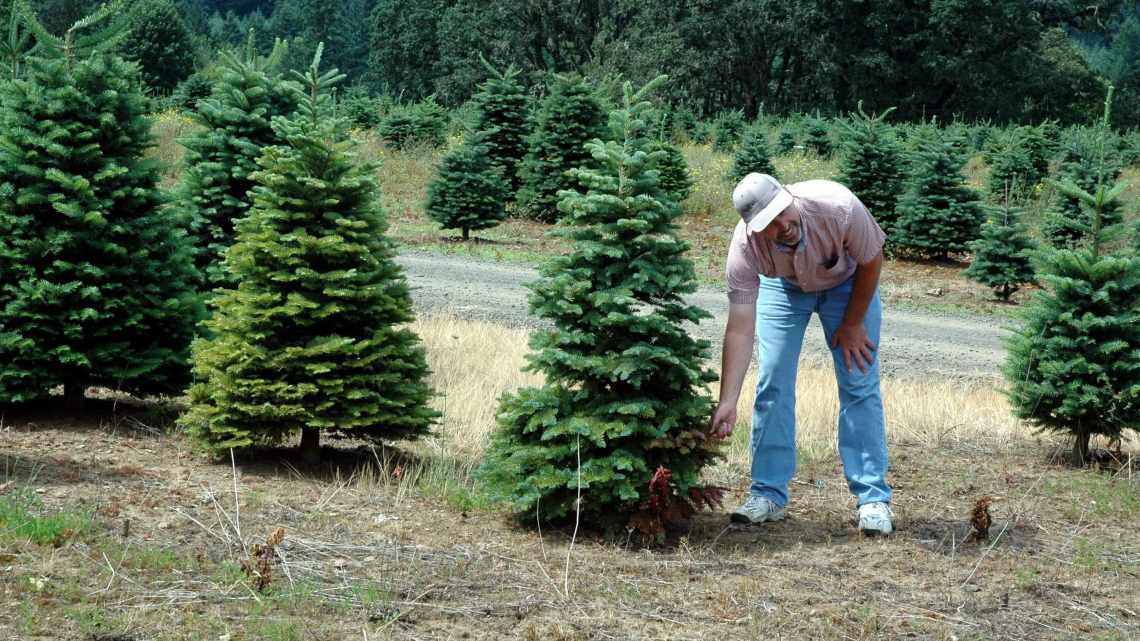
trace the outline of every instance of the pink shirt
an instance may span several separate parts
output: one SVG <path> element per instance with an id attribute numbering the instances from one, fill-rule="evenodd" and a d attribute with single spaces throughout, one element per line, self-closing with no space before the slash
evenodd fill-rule
<path id="1" fill-rule="evenodd" d="M 811 180 L 785 186 L 794 197 L 793 206 L 799 210 L 802 235 L 801 243 L 793 249 L 783 247 L 759 233 L 747 234 L 745 223 L 740 221 L 735 229 L 729 250 L 726 268 L 728 296 L 731 303 L 754 303 L 758 297 L 760 275 L 785 278 L 806 292 L 816 292 L 832 288 L 844 282 L 853 275 L 857 265 L 866 263 L 875 258 L 882 249 L 885 235 L 866 208 L 850 190 L 836 182 L 824 180 Z"/>

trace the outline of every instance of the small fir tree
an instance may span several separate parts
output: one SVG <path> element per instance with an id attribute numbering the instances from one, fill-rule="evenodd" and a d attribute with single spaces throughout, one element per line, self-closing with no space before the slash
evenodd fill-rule
<path id="1" fill-rule="evenodd" d="M 755 125 L 748 130 L 734 157 L 734 161 L 729 173 L 730 180 L 735 183 L 741 180 L 748 173 L 757 172 L 775 176 L 776 172 L 768 151 L 767 132 L 763 126 Z"/>
<path id="2" fill-rule="evenodd" d="M 1085 200 L 1058 189 L 1051 205 L 1046 211 L 1042 223 L 1042 235 L 1053 246 L 1070 248 L 1088 243 L 1092 228 L 1092 210 Z M 1099 180 L 1116 181 L 1121 171 L 1115 155 L 1105 152 L 1103 160 L 1098 160 L 1096 153 L 1088 140 L 1079 138 L 1071 141 L 1067 147 L 1059 172 L 1059 180 L 1074 185 L 1087 192 L 1094 193 Z M 1111 201 L 1103 204 L 1101 215 L 1101 229 L 1112 228 L 1122 221 L 1123 214 L 1119 202 Z"/>
<path id="3" fill-rule="evenodd" d="M 601 105 L 591 88 L 583 82 L 566 77 L 557 77 L 549 95 L 543 101 L 536 116 L 534 128 L 528 139 L 528 151 L 520 169 L 522 186 L 518 194 L 518 205 L 531 216 L 539 221 L 552 222 L 558 218 L 558 192 L 577 187 L 577 180 L 569 171 L 581 167 L 592 167 L 597 164 L 584 145 L 593 138 L 607 138 L 607 123 Z"/>
<path id="4" fill-rule="evenodd" d="M 602 168 L 575 170 L 588 192 L 563 192 L 564 229 L 559 232 L 573 240 L 572 253 L 552 259 L 542 267 L 543 279 L 532 286 L 531 310 L 554 323 L 554 328 L 537 333 L 532 340 L 528 369 L 545 373 L 546 385 L 506 395 L 501 402 L 498 426 L 479 474 L 488 491 L 527 519 L 560 519 L 579 509 L 582 519 L 611 524 L 621 518 L 650 538 L 660 533 L 667 521 L 686 515 L 720 496 L 700 485 L 700 471 L 720 454 L 705 426 L 713 405 L 705 386 L 716 376 L 702 365 L 709 344 L 690 337 L 684 325 L 709 315 L 681 298 L 696 289 L 695 275 L 674 223 L 681 209 L 662 195 L 654 168 L 660 155 L 646 152 L 651 142 L 645 136 L 644 97 L 664 79 L 659 78 L 637 93 L 625 86 L 624 107 L 614 114 L 616 141 L 593 140 L 588 147 Z"/>
<path id="5" fill-rule="evenodd" d="M 464 240 L 468 240 L 470 231 L 494 227 L 506 218 L 505 204 L 509 196 L 509 187 L 493 164 L 484 136 L 476 135 L 445 156 L 441 162 L 436 177 L 429 186 L 426 210 L 429 216 L 444 229 L 460 229 Z"/>
<path id="6" fill-rule="evenodd" d="M 862 109 L 861 101 L 857 106 L 857 113 L 852 115 L 849 121 L 841 121 L 840 125 L 845 135 L 842 141 L 843 154 L 839 164 L 840 176 L 838 180 L 849 188 L 864 204 L 887 235 L 888 239 L 892 238 L 896 220 L 896 203 L 903 186 L 903 161 L 901 148 L 895 140 L 885 119 L 894 109 L 888 109 L 881 114 L 869 116 Z"/>
<path id="7" fill-rule="evenodd" d="M 1025 198 L 1028 190 L 1034 187 L 1043 176 L 1039 175 L 1024 139 L 1017 130 L 1011 130 L 991 138 L 986 156 L 991 169 L 988 181 L 988 193 L 991 201 L 1000 202 L 1011 188 L 1018 190 L 1010 196 L 1020 199 Z"/>
<path id="8" fill-rule="evenodd" d="M 830 158 L 833 152 L 833 145 L 830 136 L 830 132 L 824 119 L 817 116 L 808 119 L 805 129 L 806 147 L 822 158 Z"/>
<path id="9" fill-rule="evenodd" d="M 656 166 L 659 176 L 659 186 L 670 201 L 681 204 L 690 194 L 694 183 L 690 175 L 687 163 L 682 152 L 674 145 L 664 140 L 660 140 L 650 144 L 650 152 L 660 154 Z"/>
<path id="10" fill-rule="evenodd" d="M 39 56 L 30 58 L 20 78 L 0 84 L 0 256 L 0 403 L 24 401 L 47 395 L 55 386 L 62 386 L 68 406 L 81 407 L 86 386 L 99 385 L 139 393 L 178 393 L 188 380 L 188 350 L 202 307 L 196 294 L 189 243 L 172 211 L 163 204 L 157 184 L 161 172 L 145 155 L 153 140 L 137 66 L 111 53 L 122 25 L 99 32 L 85 32 L 121 11 L 121 3 L 112 3 L 77 23 L 61 38 L 48 33 L 27 10 L 23 16 L 40 45 Z"/>
<path id="11" fill-rule="evenodd" d="M 963 159 L 952 145 L 943 141 L 936 135 L 923 134 L 918 149 L 913 155 L 910 164 L 914 173 L 906 190 L 897 205 L 898 218 L 895 230 L 895 240 L 898 246 L 945 260 L 951 252 L 963 252 L 970 242 L 978 238 L 983 217 L 983 213 L 978 195 L 966 185 L 961 171 Z"/>
<path id="12" fill-rule="evenodd" d="M 487 80 L 480 85 L 473 99 L 479 114 L 474 129 L 483 134 L 482 138 L 487 150 L 491 164 L 498 170 L 507 184 L 511 195 L 516 194 L 521 185 L 519 166 L 527 151 L 528 121 L 528 103 L 525 88 L 517 78 L 519 72 L 512 67 L 501 73 L 483 61 L 490 74 Z"/>
<path id="13" fill-rule="evenodd" d="M 676 141 L 681 141 L 692 140 L 698 123 L 698 120 L 693 110 L 687 107 L 683 107 L 673 111 L 672 124 L 672 138 Z"/>
<path id="14" fill-rule="evenodd" d="M 177 192 L 178 201 L 196 244 L 196 264 L 203 277 L 203 289 L 208 291 L 231 283 L 222 262 L 223 254 L 233 242 L 236 222 L 246 216 L 250 206 L 249 190 L 254 186 L 251 175 L 257 168 L 257 159 L 266 147 L 279 142 L 271 123 L 272 118 L 294 112 L 301 94 L 298 85 L 284 79 L 274 71 L 286 48 L 280 42 L 268 58 L 259 57 L 254 48 L 254 35 L 251 31 L 242 57 L 223 53 L 221 77 L 211 96 L 197 102 L 197 111 L 191 116 L 200 127 L 181 142 L 186 148 L 183 177 Z"/>
<path id="15" fill-rule="evenodd" d="M 135 0 L 130 17 L 130 30 L 119 49 L 125 58 L 138 62 L 142 70 L 142 78 L 152 94 L 169 95 L 179 84 L 194 72 L 194 40 L 172 0 Z"/>
<path id="16" fill-rule="evenodd" d="M 255 173 L 254 208 L 238 225 L 238 237 L 224 261 L 237 287 L 223 290 L 213 303 L 214 317 L 207 323 L 211 336 L 197 341 L 194 347 L 195 384 L 190 391 L 191 408 L 183 420 L 199 443 L 213 451 L 279 441 L 301 431 L 301 453 L 307 461 L 318 459 L 320 434 L 376 441 L 417 438 L 427 433 L 438 414 L 426 405 L 432 393 L 425 382 L 428 371 L 420 339 L 403 325 L 413 319 L 409 290 L 387 238 L 374 177 L 377 166 L 356 162 L 354 142 L 346 135 L 344 122 L 332 114 L 327 88 L 340 77 L 334 71 L 319 74 L 320 45 L 306 76 L 299 75 L 309 89 L 295 118 L 275 117 L 272 127 L 283 144 L 266 148 Z"/>
<path id="17" fill-rule="evenodd" d="M 791 153 L 795 150 L 797 142 L 796 132 L 791 126 L 786 125 L 780 129 L 777 140 L 777 154 L 782 155 L 786 155 Z"/>
<path id="18" fill-rule="evenodd" d="M 713 150 L 728 153 L 734 151 L 740 143 L 745 129 L 745 120 L 743 112 L 739 110 L 733 110 L 720 113 L 715 120 L 714 127 Z"/>
<path id="19" fill-rule="evenodd" d="M 421 102 L 392 109 L 381 121 L 379 131 L 389 146 L 400 151 L 416 144 L 439 148 L 446 143 L 447 129 L 450 116 L 446 109 L 437 103 L 431 96 Z"/>
<path id="20" fill-rule="evenodd" d="M 1035 282 L 1035 272 L 1031 260 L 1037 249 L 1037 244 L 1029 237 L 1026 225 L 1020 222 L 1021 209 L 1013 205 L 1007 197 L 1006 202 L 989 222 L 983 225 L 981 237 L 968 245 L 975 256 L 970 265 L 962 274 L 968 278 L 992 288 L 996 297 L 1006 302 L 1022 285 Z"/>
<path id="21" fill-rule="evenodd" d="M 1102 139 L 1096 188 L 1091 193 L 1070 182 L 1053 183 L 1058 189 L 1084 201 L 1092 211 L 1092 226 L 1087 246 L 1045 252 L 1039 272 L 1049 287 L 1038 292 L 1026 311 L 1024 325 L 1008 340 L 1008 357 L 1004 370 L 1015 415 L 1048 430 L 1066 433 L 1075 440 L 1070 462 L 1080 467 L 1087 461 L 1091 436 L 1100 435 L 1113 439 L 1121 438 L 1125 429 L 1140 429 L 1140 257 L 1133 255 L 1113 255 L 1103 251 L 1102 243 L 1117 230 L 1101 228 L 1101 216 L 1106 204 L 1115 201 L 1128 185 L 1121 181 L 1110 187 Z M 1101 122 L 1102 131 L 1109 129 L 1112 89 L 1110 85 Z"/>

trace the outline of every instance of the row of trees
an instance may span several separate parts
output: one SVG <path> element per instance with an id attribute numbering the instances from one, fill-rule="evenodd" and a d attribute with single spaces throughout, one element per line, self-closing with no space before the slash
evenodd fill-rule
<path id="1" fill-rule="evenodd" d="M 76 25 L 29 61 L 25 76 L 0 83 L 0 154 L 1 216 L 9 232 L 0 238 L 0 363 L 0 401 L 40 399 L 62 384 L 69 401 L 81 401 L 85 387 L 96 384 L 143 394 L 184 390 L 191 362 L 190 409 L 179 421 L 208 450 L 219 451 L 301 436 L 301 451 L 315 456 L 321 434 L 386 441 L 424 436 L 439 416 L 430 407 L 423 347 L 405 325 L 412 319 L 408 286 L 394 261 L 377 195 L 374 165 L 357 160 L 344 120 L 336 116 L 329 90 L 342 77 L 320 70 L 320 46 L 307 74 L 286 79 L 274 70 L 277 54 L 230 56 L 213 96 L 200 102 L 200 130 L 189 139 L 184 180 L 166 207 L 156 184 L 159 171 L 142 157 L 150 140 L 137 68 L 114 54 L 110 31 L 85 32 L 116 12 L 112 5 Z M 554 329 L 536 336 L 530 367 L 546 373 L 546 385 L 503 399 L 502 422 L 481 473 L 490 491 L 523 512 L 556 519 L 573 509 L 570 487 L 585 486 L 589 499 L 579 506 L 584 515 L 612 520 L 616 514 L 651 537 L 667 524 L 719 499 L 719 491 L 701 486 L 701 470 L 718 452 L 704 428 L 712 404 L 706 386 L 713 374 L 702 367 L 707 343 L 690 338 L 683 325 L 708 315 L 680 299 L 695 288 L 694 270 L 675 234 L 680 205 L 661 190 L 657 165 L 664 156 L 647 136 L 645 96 L 664 79 L 637 93 L 627 88 L 624 106 L 613 114 L 615 140 L 587 144 L 593 168 L 575 171 L 589 191 L 562 191 L 558 205 L 570 221 L 575 251 L 552 262 L 534 288 L 532 310 L 554 320 Z M 30 26 L 46 43 L 49 33 L 29 17 Z M 195 322 L 208 316 L 192 346 Z M 471 144 L 487 145 L 491 129 Z"/>
<path id="2" fill-rule="evenodd" d="M 142 64 L 145 79 L 158 94 L 168 93 L 196 71 L 208 74 L 218 48 L 240 48 L 251 28 L 257 33 L 259 49 L 267 50 L 278 37 L 292 42 L 285 66 L 303 70 L 319 41 L 329 43 L 329 58 L 351 81 L 406 102 L 434 95 L 445 105 L 456 106 L 474 94 L 484 75 L 480 54 L 500 69 L 515 64 L 529 86 L 539 86 L 548 73 L 576 72 L 607 80 L 617 98 L 621 77 L 646 81 L 660 69 L 671 69 L 673 81 L 663 90 L 669 104 L 687 104 L 702 116 L 736 108 L 749 114 L 817 109 L 838 114 L 853 110 L 860 98 L 872 112 L 895 106 L 905 119 L 958 116 L 1012 120 L 1055 118 L 1065 122 L 1085 122 L 1108 81 L 1116 84 L 1122 104 L 1137 105 L 1140 93 L 1140 9 L 1129 0 L 1024 2 L 967 0 L 904 2 L 893 0 L 837 4 L 821 0 L 704 2 L 677 0 L 647 4 L 540 0 L 275 0 L 217 3 L 210 0 L 134 0 L 134 34 L 121 51 Z M 96 0 L 37 0 L 37 11 L 49 29 L 59 32 L 96 4 Z M 1118 109 L 1117 125 L 1140 125 L 1139 108 Z"/>

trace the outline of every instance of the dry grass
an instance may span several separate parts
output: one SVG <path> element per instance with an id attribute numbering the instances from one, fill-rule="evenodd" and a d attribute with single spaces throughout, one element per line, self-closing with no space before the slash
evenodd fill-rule
<path id="1" fill-rule="evenodd" d="M 421 318 L 413 326 L 427 347 L 432 384 L 439 394 L 434 405 L 444 414 L 443 427 L 432 449 L 451 453 L 465 460 L 479 457 L 495 424 L 497 403 L 490 401 L 524 386 L 541 385 L 541 375 L 521 372 L 528 349 L 525 331 L 459 319 L 451 314 Z M 885 379 L 882 386 L 890 442 L 928 448 L 955 447 L 965 442 L 992 449 L 1004 449 L 1015 439 L 1028 437 L 1027 429 L 1012 417 L 1005 399 L 992 383 L 947 382 Z M 836 452 L 836 429 L 838 406 L 835 377 L 830 363 L 804 361 L 797 386 L 797 438 L 802 460 L 823 461 Z M 739 422 L 726 448 L 726 466 L 734 473 L 747 469 L 750 458 L 749 445 L 751 391 L 755 386 L 755 372 L 749 372 L 738 410 Z M 709 393 L 716 397 L 718 388 L 712 386 Z"/>
<path id="2" fill-rule="evenodd" d="M 1140 634 L 1140 544 L 1140 480 L 1129 462 L 1106 472 L 1072 470 L 1047 462 L 1057 443 L 1037 440 L 1010 418 L 1004 400 L 992 389 L 937 382 L 885 381 L 898 533 L 887 539 L 864 539 L 853 530 L 851 501 L 834 453 L 834 378 L 818 363 L 804 363 L 799 386 L 800 462 L 787 521 L 758 528 L 727 527 L 724 514 L 698 514 L 691 531 L 662 548 L 644 551 L 585 532 L 571 549 L 569 532 L 518 527 L 471 492 L 468 475 L 492 428 L 497 396 L 540 379 L 517 371 L 526 354 L 525 333 L 439 315 L 414 324 L 426 344 L 443 420 L 437 437 L 403 452 L 391 448 L 343 452 L 322 466 L 308 469 L 280 450 L 213 465 L 193 456 L 183 435 L 108 431 L 104 419 L 9 411 L 4 421 L 0 495 L 14 487 L 42 497 L 46 514 L 93 513 L 92 526 L 63 538 L 57 547 L 18 540 L 0 544 L 0 637 L 36 641 L 64 638 L 262 641 L 484 639 L 706 639 L 751 638 L 846 640 L 913 639 L 1131 639 Z M 742 421 L 729 445 L 728 459 L 709 474 L 732 489 L 734 502 L 747 485 L 747 427 Z M 993 498 L 990 540 L 968 541 L 971 509 L 982 496 Z M 253 573 L 242 572 L 256 542 L 262 544 Z"/>

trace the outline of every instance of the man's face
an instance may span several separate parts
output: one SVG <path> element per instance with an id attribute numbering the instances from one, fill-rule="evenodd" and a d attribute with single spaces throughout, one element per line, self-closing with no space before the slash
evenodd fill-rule
<path id="1" fill-rule="evenodd" d="M 768 239 L 781 244 L 791 246 L 798 244 L 802 233 L 799 216 L 794 207 L 790 206 L 774 218 L 761 232 Z"/>

